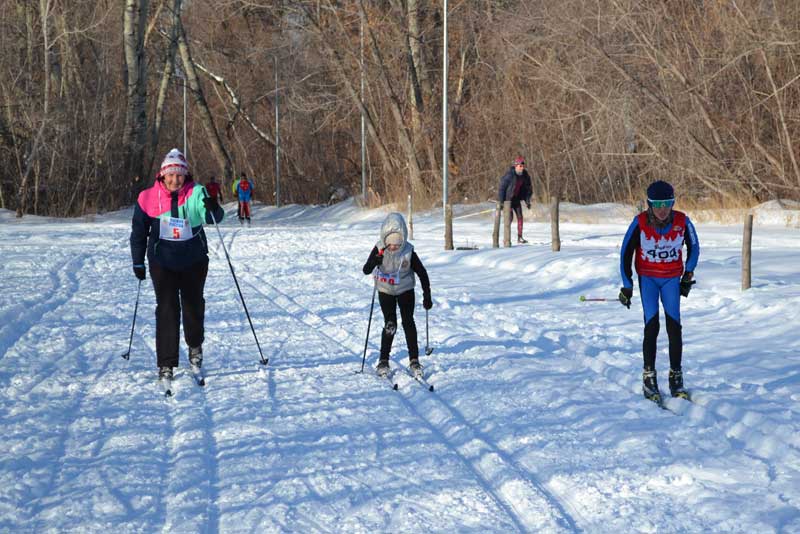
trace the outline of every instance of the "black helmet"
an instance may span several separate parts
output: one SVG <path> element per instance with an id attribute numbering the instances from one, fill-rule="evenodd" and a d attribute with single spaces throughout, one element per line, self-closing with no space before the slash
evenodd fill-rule
<path id="1" fill-rule="evenodd" d="M 652 183 L 647 189 L 648 202 L 656 200 L 673 200 L 675 199 L 673 187 L 667 182 L 659 180 Z"/>

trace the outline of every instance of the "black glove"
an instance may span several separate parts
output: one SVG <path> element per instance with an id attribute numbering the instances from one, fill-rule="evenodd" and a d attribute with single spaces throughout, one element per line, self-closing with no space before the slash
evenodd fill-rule
<path id="1" fill-rule="evenodd" d="M 526 201 L 526 205 L 527 209 L 531 210 L 531 203 L 530 201 Z"/>
<path id="2" fill-rule="evenodd" d="M 692 285 L 697 282 L 693 279 L 693 272 L 685 272 L 682 277 L 680 283 L 680 294 L 684 297 L 688 297 Z"/>
<path id="3" fill-rule="evenodd" d="M 135 275 L 138 279 L 142 281 L 146 279 L 146 270 L 144 265 L 134 265 L 133 267 L 133 271 Z"/>
<path id="4" fill-rule="evenodd" d="M 630 309 L 631 303 L 631 299 L 633 292 L 632 288 L 621 287 L 618 298 L 622 305 L 623 305 Z"/>
<path id="5" fill-rule="evenodd" d="M 205 207 L 208 212 L 216 213 L 220 206 L 220 205 L 217 199 L 213 197 L 206 197 L 202 199 Z"/>
<path id="6" fill-rule="evenodd" d="M 429 310 L 432 308 L 433 304 L 431 296 L 432 295 L 428 292 L 424 292 L 423 297 L 423 307 L 425 310 Z"/>
<path id="7" fill-rule="evenodd" d="M 382 264 L 384 250 L 378 250 L 378 251 L 375 257 L 375 265 L 377 266 L 381 266 Z"/>

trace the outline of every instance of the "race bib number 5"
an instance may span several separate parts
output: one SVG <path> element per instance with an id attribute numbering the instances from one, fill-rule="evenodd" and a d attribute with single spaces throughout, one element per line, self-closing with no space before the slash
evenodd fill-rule
<path id="1" fill-rule="evenodd" d="M 185 241 L 193 237 L 189 221 L 185 219 L 171 217 L 160 220 L 160 238 L 164 240 L 173 241 Z"/>

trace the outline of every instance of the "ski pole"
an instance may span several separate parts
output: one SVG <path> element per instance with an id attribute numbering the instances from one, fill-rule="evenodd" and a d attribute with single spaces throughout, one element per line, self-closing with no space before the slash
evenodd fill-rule
<path id="1" fill-rule="evenodd" d="M 141 286 L 142 280 L 138 280 L 137 293 L 135 301 L 135 305 L 132 323 L 129 342 L 129 346 L 127 351 L 123 354 L 121 356 L 123 359 L 128 360 L 130 359 L 130 353 L 132 345 L 132 342 L 137 313 Z"/>
<path id="2" fill-rule="evenodd" d="M 260 363 L 263 365 L 267 365 L 269 360 L 264 358 L 254 327 L 237 279 L 226 247 L 220 230 L 213 212 L 208 211 L 211 217 L 218 234 L 221 243 L 238 293 L 240 298 L 258 349 L 261 358 Z M 205 197 L 208 198 L 208 193 L 204 190 Z"/>
<path id="3" fill-rule="evenodd" d="M 582 302 L 604 302 L 616 300 L 618 299 L 601 298 L 587 297 L 583 295 L 581 295 L 578 299 Z"/>
<path id="4" fill-rule="evenodd" d="M 426 317 L 426 345 L 425 352 L 426 356 L 430 355 L 433 351 L 434 350 L 429 344 L 429 322 L 428 318 L 429 316 L 427 308 L 425 311 Z"/>
<path id="5" fill-rule="evenodd" d="M 362 362 L 361 370 L 356 373 L 363 373 L 368 345 L 369 335 L 371 327 L 371 323 L 374 307 L 375 300 L 375 296 L 377 291 L 377 285 L 375 282 L 372 296 L 372 300 L 370 309 L 368 325 Z"/>

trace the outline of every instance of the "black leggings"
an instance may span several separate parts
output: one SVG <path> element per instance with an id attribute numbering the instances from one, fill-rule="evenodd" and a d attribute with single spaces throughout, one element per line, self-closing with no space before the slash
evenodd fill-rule
<path id="1" fill-rule="evenodd" d="M 419 355 L 416 326 L 414 319 L 415 293 L 413 289 L 396 296 L 379 292 L 379 301 L 384 317 L 385 324 L 382 332 L 380 356 L 380 360 L 388 360 L 397 326 L 397 316 L 396 309 L 399 304 L 402 321 L 410 359 L 417 359 Z"/>
<path id="2" fill-rule="evenodd" d="M 682 360 L 682 326 L 669 315 L 665 313 L 669 345 L 669 356 L 671 369 L 676 370 L 681 370 Z M 645 325 L 644 332 L 643 347 L 644 367 L 648 369 L 655 369 L 655 365 L 657 348 L 657 339 L 660 329 L 659 316 L 658 313 Z"/>
<path id="3" fill-rule="evenodd" d="M 204 342 L 204 319 L 205 303 L 203 295 L 204 286 L 208 270 L 208 258 L 184 271 L 173 271 L 162 267 L 155 263 L 150 262 L 150 273 L 155 291 L 156 301 L 156 349 L 158 366 L 178 367 L 179 358 L 179 339 L 181 316 L 182 314 L 185 340 L 189 347 L 198 347 Z"/>
<path id="4" fill-rule="evenodd" d="M 516 202 L 512 201 L 511 206 L 511 213 L 510 220 L 513 221 L 516 214 L 517 224 L 517 229 L 518 237 L 522 237 L 523 233 L 523 217 L 521 205 L 519 201 Z"/>

